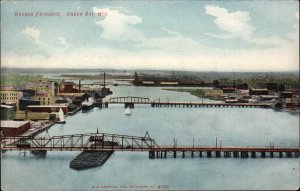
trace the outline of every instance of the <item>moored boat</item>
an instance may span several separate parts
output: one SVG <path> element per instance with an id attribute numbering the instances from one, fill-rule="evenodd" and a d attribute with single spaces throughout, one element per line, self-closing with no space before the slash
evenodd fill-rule
<path id="1" fill-rule="evenodd" d="M 82 111 L 85 111 L 90 110 L 94 108 L 94 99 L 91 97 L 87 97 L 87 99 L 85 99 L 82 103 L 82 109 L 81 107 Z"/>
<path id="2" fill-rule="evenodd" d="M 60 107 L 59 114 L 59 121 L 56 121 L 56 123 L 61 124 L 65 124 L 66 122 L 64 118 L 64 114 L 61 108 Z"/>

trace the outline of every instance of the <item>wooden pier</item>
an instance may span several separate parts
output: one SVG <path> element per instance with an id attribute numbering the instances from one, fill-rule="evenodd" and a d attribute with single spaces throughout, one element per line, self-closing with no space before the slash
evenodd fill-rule
<path id="1" fill-rule="evenodd" d="M 225 147 L 170 147 L 166 146 L 164 147 L 156 148 L 150 151 L 149 152 L 149 159 L 162 158 L 170 158 L 168 157 L 176 158 L 180 157 L 184 158 L 189 157 L 193 158 L 195 157 L 220 158 L 276 158 L 299 158 L 299 148 L 294 148 L 272 147 L 231 147 L 227 146 Z"/>
<path id="2" fill-rule="evenodd" d="M 244 103 L 211 103 L 193 102 L 152 102 L 151 105 L 151 107 L 179 107 L 192 108 L 207 107 L 205 108 L 214 107 L 231 107 L 248 108 L 271 108 L 271 105 L 269 104 L 262 104 Z"/>

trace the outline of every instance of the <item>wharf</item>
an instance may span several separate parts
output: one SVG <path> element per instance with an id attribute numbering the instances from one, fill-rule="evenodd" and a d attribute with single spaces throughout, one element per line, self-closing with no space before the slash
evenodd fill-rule
<path id="1" fill-rule="evenodd" d="M 55 124 L 51 122 L 50 123 L 42 125 L 42 126 L 37 128 L 33 130 L 30 130 L 19 136 L 33 136 L 33 137 L 47 130 L 52 126 Z"/>
<path id="2" fill-rule="evenodd" d="M 183 158 L 190 156 L 192 158 L 197 155 L 201 158 L 202 157 L 213 158 L 211 157 L 220 158 L 222 157 L 227 158 L 247 158 L 252 157 L 250 158 L 255 158 L 259 156 L 262 158 L 270 157 L 269 158 L 299 158 L 300 153 L 300 149 L 297 147 L 293 148 L 271 147 L 234 147 L 230 146 L 218 147 L 192 147 L 188 146 L 186 147 L 182 146 L 178 147 L 160 146 L 149 151 L 149 159 L 162 158 L 166 158 L 171 155 L 173 158 L 177 158 L 179 153 Z"/>
<path id="3" fill-rule="evenodd" d="M 52 123 L 48 123 L 43 125 L 39 127 L 34 129 L 35 130 L 29 130 L 26 132 L 22 134 L 18 137 L 17 137 L 14 139 L 4 139 L 0 142 L 6 143 L 4 144 L 9 145 L 16 143 L 15 142 L 19 141 L 19 139 L 26 140 L 30 138 L 30 137 L 34 137 L 39 134 L 47 130 L 52 126 L 55 124 L 51 122 Z"/>
<path id="4" fill-rule="evenodd" d="M 111 155 L 112 155 L 113 151 L 84 151 L 82 152 L 70 162 L 70 168 L 77 169 L 75 170 L 80 170 L 93 167 L 102 166 Z"/>
<path id="5" fill-rule="evenodd" d="M 74 111 L 70 112 L 67 112 L 67 115 L 70 116 L 74 115 L 75 114 L 82 109 L 80 108 L 82 107 L 77 107 Z"/>

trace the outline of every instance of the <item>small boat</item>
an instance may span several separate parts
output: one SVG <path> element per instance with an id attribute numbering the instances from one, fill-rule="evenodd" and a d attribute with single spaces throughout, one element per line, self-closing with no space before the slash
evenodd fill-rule
<path id="1" fill-rule="evenodd" d="M 125 110 L 124 114 L 127 115 L 131 115 L 131 112 L 129 107 L 128 106 Z"/>
<path id="2" fill-rule="evenodd" d="M 55 122 L 61 124 L 65 124 L 66 122 L 64 119 L 64 114 L 61 108 L 60 107 L 59 114 L 59 121 Z"/>

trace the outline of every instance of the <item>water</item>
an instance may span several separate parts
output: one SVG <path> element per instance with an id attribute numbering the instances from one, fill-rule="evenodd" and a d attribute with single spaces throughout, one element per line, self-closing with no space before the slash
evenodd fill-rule
<path id="1" fill-rule="evenodd" d="M 187 158 L 183 159 L 180 154 L 176 159 L 171 158 L 150 160 L 147 152 L 115 152 L 103 166 L 81 171 L 77 171 L 69 168 L 69 162 L 80 153 L 76 151 L 68 152 L 52 152 L 47 153 L 47 158 L 37 158 L 27 153 L 25 157 L 19 156 L 19 152 L 7 152 L 2 155 L 1 184 L 5 190 L 112 190 L 162 190 L 166 188 L 171 190 L 214 189 L 265 189 L 269 190 L 278 189 L 295 189 L 299 187 L 299 159 L 291 158 L 256 159 L 212 158 Z M 270 142 L 274 142 L 275 146 L 297 146 L 299 142 L 299 115 L 294 115 L 284 112 L 276 112 L 271 109 L 239 108 L 152 108 L 148 105 L 135 106 L 130 116 L 124 115 L 124 105 L 111 105 L 106 109 L 94 109 L 90 112 L 77 114 L 66 118 L 67 125 L 56 124 L 49 131 L 50 136 L 68 134 L 96 132 L 98 127 L 99 132 L 123 134 L 142 136 L 148 131 L 151 137 L 160 145 L 171 144 L 176 137 L 178 145 L 192 145 L 194 139 L 196 145 L 215 145 L 215 137 L 222 141 L 222 145 L 239 146 L 268 146 Z M 111 96 L 143 96 L 155 99 L 174 101 L 201 101 L 201 99 L 186 93 L 163 91 L 157 87 L 112 87 L 114 94 Z"/>

